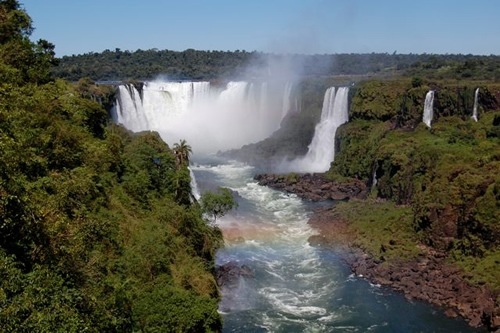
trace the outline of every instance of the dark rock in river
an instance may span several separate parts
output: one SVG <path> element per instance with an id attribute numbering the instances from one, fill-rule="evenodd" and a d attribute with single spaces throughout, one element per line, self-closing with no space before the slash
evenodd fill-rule
<path id="1" fill-rule="evenodd" d="M 217 282 L 220 287 L 225 287 L 230 288 L 235 287 L 238 283 L 240 277 L 249 278 L 255 278 L 255 273 L 248 265 L 241 265 L 236 262 L 232 261 L 222 265 L 216 267 L 216 278 Z"/>
<path id="2" fill-rule="evenodd" d="M 290 174 L 286 175 L 272 174 L 258 174 L 253 178 L 258 181 L 259 185 L 266 186 L 289 193 L 293 193 L 302 198 L 313 201 L 338 200 L 348 200 L 351 198 L 365 198 L 367 194 L 367 187 L 362 181 L 354 179 L 339 183 L 329 180 L 322 174 L 317 173 L 313 174 L 308 173 L 304 174 Z"/>

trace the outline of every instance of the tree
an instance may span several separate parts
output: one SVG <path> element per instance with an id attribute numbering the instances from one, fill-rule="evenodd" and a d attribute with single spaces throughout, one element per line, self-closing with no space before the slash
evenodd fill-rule
<path id="1" fill-rule="evenodd" d="M 182 139 L 179 143 L 175 143 L 173 147 L 174 152 L 176 157 L 176 165 L 178 169 L 184 166 L 188 166 L 189 164 L 189 159 L 191 152 L 192 154 L 192 149 L 190 145 L 187 144 L 186 140 Z"/>
<path id="2" fill-rule="evenodd" d="M 237 207 L 237 203 L 233 197 L 230 189 L 222 187 L 219 187 L 216 193 L 210 191 L 203 193 L 200 199 L 202 210 L 204 214 L 212 215 L 210 216 L 213 217 L 213 222 L 215 223 L 217 218 L 223 216 L 232 209 Z"/>
<path id="3" fill-rule="evenodd" d="M 0 81 L 5 82 L 6 79 L 12 83 L 46 83 L 51 81 L 50 69 L 59 62 L 55 57 L 54 45 L 46 40 L 40 39 L 37 43 L 33 43 L 28 39 L 33 29 L 32 22 L 30 17 L 20 5 L 17 0 L 0 0 Z"/>
<path id="4" fill-rule="evenodd" d="M 0 0 L 0 43 L 5 43 L 10 40 L 29 36 L 33 30 L 31 18 L 28 15 L 20 6 L 19 2 L 16 0 Z"/>

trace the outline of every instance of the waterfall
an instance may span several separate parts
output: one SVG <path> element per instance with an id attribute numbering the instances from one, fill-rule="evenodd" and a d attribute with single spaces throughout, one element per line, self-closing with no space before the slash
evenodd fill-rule
<path id="1" fill-rule="evenodd" d="M 291 96 L 293 85 L 293 83 L 289 82 L 287 82 L 285 86 L 285 91 L 284 89 L 282 108 L 281 120 L 283 120 L 287 114 L 290 110 L 291 106 Z"/>
<path id="2" fill-rule="evenodd" d="M 135 86 L 131 84 L 121 85 L 118 88 L 115 104 L 111 111 L 111 115 L 114 122 L 124 124 L 129 129 L 133 131 L 141 131 L 147 129 L 149 126 L 148 121 L 142 107 L 142 101 L 140 95 Z"/>
<path id="3" fill-rule="evenodd" d="M 477 122 L 478 120 L 478 99 L 479 89 L 478 87 L 475 91 L 474 98 L 473 112 L 472 119 Z"/>
<path id="4" fill-rule="evenodd" d="M 191 181 L 190 180 L 191 192 L 192 196 L 197 200 L 199 200 L 201 197 L 196 179 L 191 167 L 188 167 L 189 172 Z"/>
<path id="5" fill-rule="evenodd" d="M 283 104 L 289 103 L 291 96 L 291 83 L 281 82 L 228 82 L 224 87 L 213 86 L 208 82 L 184 82 L 153 81 L 145 82 L 141 95 L 133 85 L 122 85 L 118 87 L 116 100 L 112 112 L 114 121 L 133 131 L 153 130 L 158 131 L 165 141 L 169 143 L 185 139 L 193 148 L 194 152 L 211 153 L 221 150 L 239 148 L 246 144 L 260 141 L 268 137 L 279 128 L 284 111 L 290 107 Z"/>
<path id="6" fill-rule="evenodd" d="M 288 167 L 289 169 L 302 172 L 324 172 L 328 170 L 332 161 L 334 160 L 335 152 L 335 134 L 338 127 L 348 121 L 348 96 L 349 88 L 345 87 L 341 87 L 336 90 L 332 87 L 325 92 L 320 122 L 316 126 L 314 136 L 310 145 L 309 145 L 307 154 L 303 157 L 292 161 Z"/>
<path id="7" fill-rule="evenodd" d="M 426 95 L 424 106 L 423 118 L 423 122 L 430 128 L 433 117 L 433 111 L 434 91 L 430 90 Z"/>

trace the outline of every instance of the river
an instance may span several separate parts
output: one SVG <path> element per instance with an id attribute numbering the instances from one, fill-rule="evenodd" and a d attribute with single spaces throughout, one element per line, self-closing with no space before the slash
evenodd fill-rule
<path id="1" fill-rule="evenodd" d="M 445 316 L 442 310 L 422 302 L 406 300 L 402 295 L 353 275 L 338 250 L 308 245 L 308 237 L 316 232 L 306 223 L 316 205 L 287 194 L 260 185 L 252 179 L 257 169 L 241 163 L 212 158 L 196 161 L 192 167 L 200 190 L 212 189 L 218 186 L 228 187 L 237 193 L 238 208 L 217 221 L 224 234 L 226 245 L 217 252 L 216 263 L 220 265 L 233 261 L 250 267 L 255 273 L 255 278 L 240 278 L 236 288 L 230 290 L 222 289 L 222 297 L 219 308 L 224 320 L 223 332 L 484 332 L 470 327 L 460 318 L 452 319 Z"/>

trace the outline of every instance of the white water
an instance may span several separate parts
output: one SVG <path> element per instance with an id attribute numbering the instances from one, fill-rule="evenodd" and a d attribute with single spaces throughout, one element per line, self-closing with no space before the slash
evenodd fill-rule
<path id="1" fill-rule="evenodd" d="M 293 90 L 293 85 L 291 82 L 287 82 L 285 86 L 285 91 L 284 89 L 282 108 L 281 120 L 283 120 L 286 116 L 290 110 L 292 102 L 291 98 L 292 88 Z"/>
<path id="2" fill-rule="evenodd" d="M 201 196 L 197 182 L 194 174 L 191 167 L 188 167 L 190 173 L 190 177 L 191 181 L 190 184 L 191 188 L 191 192 L 193 196 L 196 200 L 198 200 L 202 197 Z"/>
<path id="3" fill-rule="evenodd" d="M 431 90 L 426 94 L 425 103 L 424 101 L 423 121 L 429 128 L 431 127 L 431 123 L 433 119 L 433 110 L 434 92 L 435 91 Z"/>
<path id="4" fill-rule="evenodd" d="M 206 187 L 225 186 L 238 193 L 238 208 L 217 221 L 224 234 L 226 245 L 218 251 L 216 260 L 218 265 L 234 262 L 251 268 L 256 273 L 254 278 L 239 277 L 234 287 L 223 287 L 219 310 L 224 318 L 223 332 L 459 332 L 470 332 L 464 322 L 455 322 L 433 308 L 417 302 L 407 302 L 402 295 L 395 294 L 352 275 L 339 252 L 309 245 L 308 238 L 316 233 L 307 223 L 314 207 L 297 197 L 258 185 L 252 177 L 256 171 L 253 167 L 238 162 L 221 160 L 201 163 L 192 167 L 202 189 Z"/>
<path id="5" fill-rule="evenodd" d="M 308 152 L 304 157 L 298 158 L 290 162 L 286 168 L 292 171 L 307 172 L 324 172 L 328 170 L 335 156 L 335 134 L 338 127 L 348 121 L 348 96 L 349 88 L 345 87 L 341 87 L 336 90 L 332 87 L 325 92 L 320 122 L 316 125 L 314 136 L 311 143 L 308 148 Z"/>
<path id="6" fill-rule="evenodd" d="M 246 264 L 259 274 L 259 279 L 240 279 L 235 290 L 222 289 L 223 297 L 219 308 L 230 320 L 236 316 L 238 322 L 242 312 L 250 312 L 255 318 L 253 325 L 268 330 L 274 331 L 288 327 L 301 327 L 305 329 L 322 328 L 335 320 L 327 307 L 328 299 L 337 287 L 338 267 L 325 265 L 316 250 L 308 244 L 308 237 L 315 233 L 307 223 L 310 213 L 304 202 L 294 195 L 288 195 L 257 184 L 253 179 L 254 169 L 241 163 L 233 162 L 228 164 L 210 165 L 200 165 L 193 167 L 194 172 L 209 180 L 229 187 L 239 195 L 239 208 L 219 220 L 218 224 L 225 234 L 226 246 L 218 252 L 217 260 L 219 265 L 233 260 L 241 264 Z M 309 322 L 297 323 L 304 320 Z"/>
<path id="7" fill-rule="evenodd" d="M 478 120 L 478 99 L 479 89 L 478 87 L 475 91 L 474 98 L 473 112 L 472 119 L 477 122 Z"/>
<path id="8" fill-rule="evenodd" d="M 192 146 L 194 153 L 208 153 L 240 147 L 245 144 L 256 142 L 266 138 L 279 128 L 282 119 L 290 109 L 291 91 L 292 84 L 284 82 L 230 82 L 223 88 L 213 86 L 208 82 L 175 82 L 153 81 L 144 83 L 142 96 L 133 85 L 123 85 L 118 87 L 117 99 L 112 114 L 114 121 L 134 131 L 153 130 L 158 131 L 169 144 L 185 139 Z"/>

